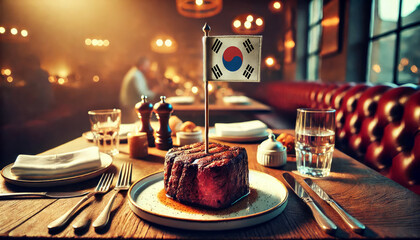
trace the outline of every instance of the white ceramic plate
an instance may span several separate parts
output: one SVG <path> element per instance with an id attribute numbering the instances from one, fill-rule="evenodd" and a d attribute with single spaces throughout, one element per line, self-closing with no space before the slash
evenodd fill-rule
<path id="1" fill-rule="evenodd" d="M 159 199 L 164 194 L 163 185 L 163 172 L 154 173 L 140 180 L 133 184 L 128 193 L 130 207 L 134 213 L 143 219 L 158 224 L 176 228 L 194 230 L 223 230 L 241 228 L 255 225 L 270 220 L 278 215 L 283 211 L 287 204 L 288 192 L 285 186 L 277 179 L 267 174 L 253 170 L 250 170 L 249 178 L 251 191 L 249 195 L 227 209 L 221 210 L 209 210 L 185 206 L 187 210 L 165 203 Z M 181 204 L 177 205 L 186 206 Z"/>
<path id="2" fill-rule="evenodd" d="M 10 164 L 3 168 L 1 174 L 5 180 L 7 182 L 11 183 L 15 185 L 27 187 L 48 187 L 64 185 L 84 181 L 95 177 L 101 174 L 107 170 L 111 165 L 113 160 L 111 156 L 104 153 L 100 153 L 101 167 L 98 169 L 90 172 L 69 177 L 60 178 L 44 179 L 20 179 L 11 172 L 11 168 L 14 164 Z"/>
<path id="3" fill-rule="evenodd" d="M 223 102 L 227 104 L 232 104 L 243 105 L 250 104 L 250 99 L 248 97 L 244 96 L 225 96 L 227 97 L 223 97 Z"/>
<path id="4" fill-rule="evenodd" d="M 173 104 L 193 104 L 195 100 L 193 96 L 176 96 L 172 97 L 168 97 L 166 100 L 166 102 Z"/>
<path id="5" fill-rule="evenodd" d="M 231 142 L 238 142 L 236 143 L 245 142 L 254 142 L 263 140 L 267 139 L 268 135 L 268 132 L 266 131 L 258 135 L 250 136 L 222 136 L 216 135 L 215 128 L 210 128 L 209 131 L 209 138 L 222 141 Z"/>

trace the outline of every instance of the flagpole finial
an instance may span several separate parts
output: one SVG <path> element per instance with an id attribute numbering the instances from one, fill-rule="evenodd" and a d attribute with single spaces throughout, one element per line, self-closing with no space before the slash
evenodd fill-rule
<path id="1" fill-rule="evenodd" d="M 211 29 L 209 25 L 206 23 L 208 22 L 206 22 L 202 29 L 205 34 L 205 36 L 208 36 Z"/>

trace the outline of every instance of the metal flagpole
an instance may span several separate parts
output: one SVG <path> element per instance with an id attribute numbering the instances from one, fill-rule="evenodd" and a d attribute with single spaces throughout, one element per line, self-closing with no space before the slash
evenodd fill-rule
<path id="1" fill-rule="evenodd" d="M 206 22 L 202 29 L 204 33 L 203 40 L 203 79 L 205 87 L 205 153 L 209 153 L 209 142 L 208 138 L 209 130 L 209 102 L 208 89 L 207 68 L 207 38 L 211 29 L 209 25 Z"/>

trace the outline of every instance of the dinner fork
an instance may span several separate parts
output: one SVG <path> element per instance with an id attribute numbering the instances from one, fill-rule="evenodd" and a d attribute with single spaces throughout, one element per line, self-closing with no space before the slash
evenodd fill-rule
<path id="1" fill-rule="evenodd" d="M 121 167 L 116 185 L 114 189 L 114 193 L 110 200 L 101 213 L 93 223 L 93 227 L 98 228 L 104 227 L 108 223 L 111 210 L 114 201 L 116 197 L 120 190 L 128 190 L 130 186 L 131 182 L 132 172 L 132 163 L 126 163 Z"/>
<path id="2" fill-rule="evenodd" d="M 103 173 L 94 191 L 89 193 L 85 196 L 74 206 L 64 214 L 60 217 L 55 220 L 48 225 L 48 228 L 51 229 L 59 228 L 65 225 L 67 222 L 76 211 L 83 203 L 96 194 L 100 193 L 103 194 L 107 192 L 108 191 L 113 179 L 114 175 L 113 173 Z"/>

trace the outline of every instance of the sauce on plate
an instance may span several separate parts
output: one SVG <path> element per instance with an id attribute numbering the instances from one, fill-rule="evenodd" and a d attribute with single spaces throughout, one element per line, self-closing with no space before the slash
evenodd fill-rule
<path id="1" fill-rule="evenodd" d="M 214 209 L 205 208 L 196 206 L 191 206 L 183 204 L 171 198 L 166 195 L 166 191 L 163 189 L 159 191 L 157 196 L 160 202 L 165 205 L 173 208 L 177 210 L 189 213 L 197 214 L 220 215 L 230 214 L 247 208 L 255 202 L 258 196 L 257 190 L 253 188 L 250 188 L 250 193 L 235 203 L 231 206 L 227 208 L 218 210 Z"/>

